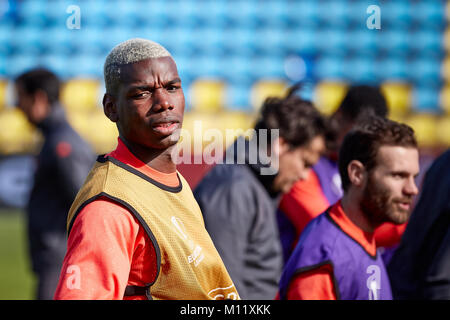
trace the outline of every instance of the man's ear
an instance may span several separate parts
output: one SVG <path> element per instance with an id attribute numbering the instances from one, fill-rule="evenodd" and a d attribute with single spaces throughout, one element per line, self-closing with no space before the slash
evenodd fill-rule
<path id="1" fill-rule="evenodd" d="M 350 182 L 354 185 L 359 187 L 363 185 L 366 177 L 366 171 L 364 165 L 358 160 L 353 160 L 348 164 L 347 169 L 347 171 Z"/>
<path id="2" fill-rule="evenodd" d="M 104 114 L 113 122 L 117 122 L 119 118 L 118 113 L 116 101 L 115 97 L 110 94 L 106 93 L 105 92 L 103 99 L 103 106 Z"/>

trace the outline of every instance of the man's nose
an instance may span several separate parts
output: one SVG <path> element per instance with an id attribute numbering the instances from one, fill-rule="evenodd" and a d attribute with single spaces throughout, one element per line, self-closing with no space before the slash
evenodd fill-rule
<path id="1" fill-rule="evenodd" d="M 406 194 L 414 196 L 418 194 L 418 188 L 413 177 L 412 177 L 408 179 L 404 187 L 404 191 Z"/>
<path id="2" fill-rule="evenodd" d="M 152 108 L 154 112 L 159 112 L 164 111 L 168 109 L 172 109 L 174 108 L 173 104 L 170 103 L 167 92 L 164 88 L 158 88 L 154 90 L 153 95 L 153 104 Z"/>

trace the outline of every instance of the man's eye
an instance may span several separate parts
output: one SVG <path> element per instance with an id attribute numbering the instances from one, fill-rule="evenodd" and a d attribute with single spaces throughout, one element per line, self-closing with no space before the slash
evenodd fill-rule
<path id="1" fill-rule="evenodd" d="M 175 91 L 180 87 L 176 86 L 170 86 L 166 89 L 169 91 Z"/>
<path id="2" fill-rule="evenodd" d="M 132 96 L 135 98 L 140 98 L 148 96 L 150 93 L 151 92 L 138 92 L 140 93 L 136 93 Z"/>

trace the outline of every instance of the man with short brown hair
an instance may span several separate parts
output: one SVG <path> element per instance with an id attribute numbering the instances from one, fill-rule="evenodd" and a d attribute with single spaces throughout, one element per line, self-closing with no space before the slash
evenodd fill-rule
<path id="1" fill-rule="evenodd" d="M 323 213 L 311 221 L 301 236 L 297 245 L 284 270 L 280 283 L 280 299 L 342 299 L 346 300 L 383 299 L 390 300 L 392 296 L 389 279 L 383 262 L 376 249 L 374 230 L 385 221 L 400 224 L 406 222 L 410 215 L 413 197 L 419 192 L 414 181 L 419 172 L 419 153 L 413 130 L 406 125 L 382 118 L 372 117 L 364 124 L 351 131 L 344 139 L 339 155 L 339 169 L 342 179 L 344 194 L 343 198 Z"/>

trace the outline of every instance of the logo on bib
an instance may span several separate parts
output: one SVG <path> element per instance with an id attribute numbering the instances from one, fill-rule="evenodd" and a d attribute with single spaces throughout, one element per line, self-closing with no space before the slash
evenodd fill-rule
<path id="1" fill-rule="evenodd" d="M 197 244 L 195 244 L 193 240 L 189 238 L 187 234 L 186 229 L 183 222 L 178 218 L 172 215 L 171 220 L 171 221 L 180 237 L 185 241 L 187 245 L 192 252 L 187 256 L 187 260 L 189 264 L 193 263 L 196 268 L 201 262 L 204 258 L 204 253 L 203 255 L 202 248 Z"/>

